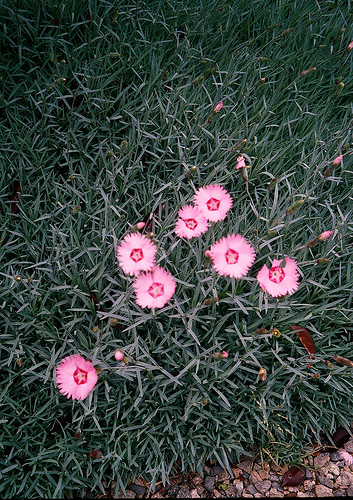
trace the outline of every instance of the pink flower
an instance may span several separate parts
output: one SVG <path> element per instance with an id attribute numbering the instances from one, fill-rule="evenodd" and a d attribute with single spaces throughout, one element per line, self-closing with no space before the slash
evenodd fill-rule
<path id="1" fill-rule="evenodd" d="M 155 267 L 152 271 L 139 275 L 133 285 L 136 293 L 136 303 L 142 307 L 153 308 L 162 308 L 173 295 L 176 288 L 176 284 L 171 274 L 161 267 Z"/>
<path id="2" fill-rule="evenodd" d="M 297 266 L 295 260 L 289 258 L 285 258 L 285 265 L 282 269 L 280 266 L 282 260 L 278 260 L 274 259 L 270 270 L 265 264 L 257 274 L 257 279 L 262 289 L 274 297 L 279 297 L 287 294 L 291 295 L 299 288 Z"/>
<path id="3" fill-rule="evenodd" d="M 57 367 L 56 370 L 56 379 L 58 384 L 59 390 L 64 396 L 67 395 L 67 398 L 82 400 L 87 397 L 87 396 L 94 387 L 97 382 L 98 378 L 96 371 L 91 362 L 78 355 L 72 355 L 63 359 Z"/>
<path id="4" fill-rule="evenodd" d="M 222 101 L 218 103 L 214 109 L 214 113 L 218 113 L 222 108 L 223 107 L 223 103 Z"/>
<path id="5" fill-rule="evenodd" d="M 246 167 L 245 160 L 243 156 L 244 155 L 242 155 L 237 158 L 237 164 L 236 169 L 238 169 Z"/>
<path id="6" fill-rule="evenodd" d="M 157 248 L 155 244 L 147 237 L 138 233 L 127 234 L 117 250 L 117 254 L 120 265 L 125 273 L 131 275 L 136 275 L 141 271 L 149 271 L 155 266 L 155 255 Z"/>
<path id="7" fill-rule="evenodd" d="M 229 211 L 233 204 L 232 199 L 224 188 L 216 184 L 217 185 L 210 185 L 201 188 L 195 193 L 194 198 L 195 205 L 202 211 L 207 220 L 215 222 L 220 220 L 224 220 L 228 211 Z"/>
<path id="8" fill-rule="evenodd" d="M 255 252 L 252 247 L 243 236 L 233 234 L 222 238 L 212 246 L 210 250 L 214 268 L 221 275 L 226 275 L 236 278 L 240 278 L 246 275 L 248 271 L 255 259 Z"/>
<path id="9" fill-rule="evenodd" d="M 340 155 L 334 159 L 332 163 L 332 165 L 336 166 L 339 165 L 339 164 L 342 160 L 343 159 L 343 155 Z"/>
<path id="10" fill-rule="evenodd" d="M 124 354 L 122 350 L 121 349 L 117 349 L 114 354 L 115 359 L 118 361 L 122 361 L 124 357 Z"/>
<path id="11" fill-rule="evenodd" d="M 320 242 L 324 241 L 330 237 L 333 231 L 329 230 L 330 231 L 326 231 L 320 234 L 317 238 Z"/>
<path id="12" fill-rule="evenodd" d="M 175 230 L 176 234 L 180 237 L 185 237 L 189 239 L 194 237 L 198 237 L 208 229 L 208 225 L 207 220 L 202 212 L 197 208 L 190 205 L 186 205 L 179 210 L 178 214 L 179 218 L 176 224 Z"/>

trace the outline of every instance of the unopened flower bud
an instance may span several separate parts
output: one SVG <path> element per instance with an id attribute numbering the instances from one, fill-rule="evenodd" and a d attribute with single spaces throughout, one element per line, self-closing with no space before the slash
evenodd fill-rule
<path id="1" fill-rule="evenodd" d="M 326 264 L 331 262 L 331 260 L 326 258 L 320 258 L 316 259 L 316 262 L 319 264 Z"/>
<path id="2" fill-rule="evenodd" d="M 272 179 L 270 183 L 268 184 L 267 189 L 270 191 L 274 189 L 277 184 L 278 180 L 278 177 L 274 177 L 276 178 Z"/>
<path id="3" fill-rule="evenodd" d="M 120 53 L 116 52 L 112 52 L 109 54 L 110 58 L 114 59 L 115 58 L 120 57 Z"/>
<path id="4" fill-rule="evenodd" d="M 269 333 L 267 329 L 263 328 L 258 328 L 257 330 L 256 328 L 256 333 L 259 334 L 267 334 Z"/>
<path id="5" fill-rule="evenodd" d="M 141 221 L 142 222 L 139 222 L 135 225 L 133 226 L 132 231 L 135 232 L 141 230 L 145 227 L 145 222 Z"/>
<path id="6" fill-rule="evenodd" d="M 275 236 L 276 236 L 277 233 L 275 232 L 277 231 L 271 230 L 269 231 L 268 231 L 267 235 L 269 235 L 267 236 L 271 238 Z"/>
<path id="7" fill-rule="evenodd" d="M 116 326 L 118 324 L 118 320 L 115 318 L 109 318 L 108 322 L 109 326 Z"/>
<path id="8" fill-rule="evenodd" d="M 124 357 L 124 354 L 122 350 L 121 349 L 117 349 L 114 354 L 115 359 L 118 361 L 122 361 Z"/>
<path id="9" fill-rule="evenodd" d="M 333 166 L 332 168 L 331 166 L 327 168 L 324 173 L 324 177 L 326 178 L 332 175 L 333 171 Z"/>
<path id="10" fill-rule="evenodd" d="M 267 375 L 267 371 L 264 367 L 260 368 L 259 373 L 259 377 L 262 382 L 264 382 L 266 379 Z"/>
<path id="11" fill-rule="evenodd" d="M 216 360 L 220 360 L 228 358 L 229 354 L 225 351 L 224 350 L 221 352 L 216 352 L 212 354 L 212 357 Z"/>
<path id="12" fill-rule="evenodd" d="M 23 366 L 22 365 L 22 358 L 18 357 L 20 358 L 17 358 L 16 362 L 19 367 Z"/>
<path id="13" fill-rule="evenodd" d="M 350 360 L 346 358 L 336 355 L 334 355 L 333 358 L 335 361 L 346 366 L 348 366 L 353 367 L 353 361 Z"/>
<path id="14" fill-rule="evenodd" d="M 189 178 L 197 169 L 197 167 L 196 166 L 192 166 L 184 175 L 185 178 Z"/>
<path id="15" fill-rule="evenodd" d="M 343 158 L 343 155 L 340 155 L 334 159 L 332 163 L 333 166 L 336 166 L 340 164 Z"/>
<path id="16" fill-rule="evenodd" d="M 125 355 L 122 360 L 125 364 L 128 364 L 129 362 L 129 360 Z"/>
<path id="17" fill-rule="evenodd" d="M 344 83 L 342 82 L 341 82 L 336 86 L 335 93 L 335 97 L 339 97 L 340 96 L 342 92 L 344 87 Z"/>
<path id="18" fill-rule="evenodd" d="M 240 168 L 240 172 L 242 177 L 244 181 L 244 182 L 248 182 L 248 171 L 247 167 L 242 167 L 244 168 Z"/>
<path id="19" fill-rule="evenodd" d="M 56 80 L 55 81 L 56 84 L 61 84 L 65 82 L 66 80 L 67 79 L 62 77 L 60 78 L 59 78 Z"/>
<path id="20" fill-rule="evenodd" d="M 94 459 L 98 459 L 102 457 L 102 451 L 98 449 L 93 449 L 90 453 L 90 458 L 94 460 Z"/>
<path id="21" fill-rule="evenodd" d="M 350 42 L 347 48 L 348 51 L 349 49 L 349 51 L 353 49 L 353 41 L 351 42 Z"/>
<path id="22" fill-rule="evenodd" d="M 271 334 L 276 338 L 279 338 L 281 335 L 280 331 L 276 328 L 274 328 L 271 330 Z"/>
<path id="23" fill-rule="evenodd" d="M 237 170 L 242 168 L 246 167 L 245 160 L 242 154 L 241 156 L 237 157 L 237 164 L 236 168 Z"/>
<path id="24" fill-rule="evenodd" d="M 313 68 L 310 68 L 306 70 L 303 71 L 300 75 L 300 76 L 304 76 L 310 72 L 317 70 L 316 69 L 316 67 L 311 67 Z"/>
<path id="25" fill-rule="evenodd" d="M 291 215 L 295 213 L 303 204 L 305 200 L 303 199 L 299 200 L 298 200 L 291 205 L 286 211 L 286 215 Z"/>
<path id="26" fill-rule="evenodd" d="M 81 211 L 81 206 L 80 205 L 76 206 L 71 212 L 73 216 L 74 215 Z"/>
<path id="27" fill-rule="evenodd" d="M 128 145 L 128 144 L 126 140 L 123 140 L 120 145 L 120 153 L 122 154 L 126 149 Z"/>
<path id="28" fill-rule="evenodd" d="M 98 326 L 94 326 L 92 329 L 93 333 L 99 333 L 100 330 Z"/>
<path id="29" fill-rule="evenodd" d="M 334 367 L 332 363 L 326 360 L 324 360 L 324 362 L 329 368 L 333 369 Z"/>
<path id="30" fill-rule="evenodd" d="M 219 300 L 219 298 L 217 297 L 213 297 L 209 299 L 207 299 L 204 301 L 204 305 L 209 306 L 216 304 Z"/>
<path id="31" fill-rule="evenodd" d="M 204 78 L 204 77 L 205 76 L 201 75 L 199 76 L 194 80 L 190 83 L 193 85 L 194 85 L 201 82 Z"/>
<path id="32" fill-rule="evenodd" d="M 333 231 L 329 230 L 330 231 L 326 231 L 320 234 L 317 238 L 320 242 L 324 241 L 330 237 Z"/>
<path id="33" fill-rule="evenodd" d="M 22 279 L 20 275 L 15 275 L 14 278 L 16 281 L 21 281 Z"/>
<path id="34" fill-rule="evenodd" d="M 220 112 L 223 106 L 223 102 L 221 102 L 223 101 L 219 102 L 216 106 L 213 111 L 215 112 L 213 113 L 217 113 Z"/>
<path id="35" fill-rule="evenodd" d="M 240 149 L 240 147 L 241 147 L 248 141 L 245 139 L 243 139 L 239 141 L 231 148 L 231 152 L 233 152 L 233 153 Z"/>
<path id="36" fill-rule="evenodd" d="M 205 257 L 211 259 L 211 254 L 210 250 L 206 250 L 204 253 Z"/>

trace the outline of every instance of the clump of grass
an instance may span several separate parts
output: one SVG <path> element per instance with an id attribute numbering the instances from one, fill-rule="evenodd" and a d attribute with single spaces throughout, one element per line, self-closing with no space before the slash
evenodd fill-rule
<path id="1" fill-rule="evenodd" d="M 333 355 L 350 356 L 352 346 L 351 206 L 351 108 L 352 54 L 346 50 L 351 38 L 347 6 L 330 2 L 205 2 L 117 4 L 109 2 L 77 3 L 65 10 L 60 3 L 22 2 L 16 7 L 9 2 L 2 4 L 1 48 L 2 92 L 1 138 L 3 157 L 2 179 L 1 300 L 1 495 L 58 498 L 82 493 L 84 487 L 103 490 L 102 480 L 114 479 L 123 489 L 128 479 L 143 473 L 152 486 L 161 478 L 164 482 L 175 469 L 201 469 L 206 459 L 216 460 L 227 468 L 253 445 L 280 461 L 298 458 L 303 446 L 352 421 L 352 369 L 333 362 Z M 158 244 L 157 265 L 166 266 L 177 282 L 176 294 L 164 308 L 154 311 L 139 308 L 135 301 L 131 278 L 126 276 L 116 262 L 116 246 L 130 228 L 143 219 Z M 174 232 L 178 209 L 190 202 L 197 188 L 218 182 L 232 195 L 234 203 L 229 216 L 195 241 L 178 239 Z M 257 252 L 256 263 L 244 279 L 236 280 L 216 275 L 203 254 L 219 237 L 238 232 L 249 240 Z M 66 401 L 53 382 L 56 365 L 69 354 L 81 354 L 101 369 L 98 385 L 84 401 Z M 261 265 L 286 255 L 296 258 L 300 271 L 300 288 L 294 295 L 278 300 L 265 295 L 255 280 Z M 308 354 L 289 325 L 302 325 L 313 337 L 316 350 L 310 369 Z M 246 183 L 236 169 L 236 157 L 242 152 L 251 166 Z M 315 248 L 304 247 L 314 236 L 332 228 L 333 236 Z M 129 363 L 115 362 L 114 351 L 121 347 Z M 287 208 L 300 199 L 305 202 L 293 215 L 286 215 Z M 224 107 L 211 121 L 207 119 L 221 99 Z M 225 349 L 230 356 L 218 361 L 211 354 Z M 343 161 L 333 169 L 331 160 L 343 153 Z M 259 368 L 267 369 L 266 381 L 259 380 Z M 218 296 L 217 303 L 206 307 L 203 301 Z M 271 334 L 273 327 L 282 332 L 279 338 Z M 318 257 L 330 261 L 319 265 Z"/>

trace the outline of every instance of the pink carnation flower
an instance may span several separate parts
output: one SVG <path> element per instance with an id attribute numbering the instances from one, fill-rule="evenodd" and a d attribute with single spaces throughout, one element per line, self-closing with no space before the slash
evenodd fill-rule
<path id="1" fill-rule="evenodd" d="M 194 198 L 195 205 L 202 211 L 207 220 L 215 222 L 220 220 L 224 220 L 233 203 L 230 196 L 224 188 L 216 184 L 217 185 L 210 185 L 201 188 L 195 193 Z"/>
<path id="2" fill-rule="evenodd" d="M 132 275 L 136 275 L 141 271 L 149 271 L 155 266 L 155 254 L 157 250 L 157 246 L 147 237 L 138 233 L 134 233 L 132 234 L 127 234 L 117 249 L 117 254 L 119 261 L 121 267 L 126 274 Z"/>
<path id="3" fill-rule="evenodd" d="M 285 258 L 286 265 L 282 268 L 280 266 L 282 260 L 278 260 L 274 259 L 270 270 L 265 264 L 257 274 L 257 279 L 262 289 L 274 297 L 279 297 L 287 294 L 291 295 L 299 288 L 297 265 L 294 259 L 289 258 Z"/>
<path id="4" fill-rule="evenodd" d="M 98 378 L 96 371 L 91 362 L 78 355 L 72 355 L 63 359 L 57 367 L 56 370 L 56 378 L 60 393 L 67 396 L 67 398 L 82 400 L 86 398 L 97 382 Z"/>
<path id="5" fill-rule="evenodd" d="M 210 250 L 214 268 L 221 275 L 226 275 L 236 278 L 240 278 L 246 275 L 248 271 L 255 259 L 255 251 L 245 238 L 239 234 L 233 234 L 222 238 L 212 246 Z"/>
<path id="6" fill-rule="evenodd" d="M 193 237 L 198 237 L 208 229 L 208 225 L 207 220 L 202 212 L 197 208 L 190 205 L 186 205 L 179 210 L 178 214 L 179 218 L 176 224 L 175 230 L 176 234 L 180 237 L 185 237 L 189 239 Z"/>
<path id="7" fill-rule="evenodd" d="M 237 158 L 237 164 L 236 169 L 238 169 L 246 167 L 245 160 L 243 156 L 244 155 L 242 155 Z"/>
<path id="8" fill-rule="evenodd" d="M 161 267 L 156 267 L 150 272 L 141 274 L 137 277 L 133 286 L 135 290 L 137 304 L 142 307 L 153 308 L 162 308 L 173 295 L 176 288 L 176 284 L 171 274 Z"/>

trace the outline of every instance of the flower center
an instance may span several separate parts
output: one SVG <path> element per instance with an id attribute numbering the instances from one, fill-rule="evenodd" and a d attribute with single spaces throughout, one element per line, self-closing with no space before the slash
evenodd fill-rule
<path id="1" fill-rule="evenodd" d="M 160 283 L 155 282 L 149 287 L 148 292 L 153 298 L 156 298 L 162 296 L 164 293 L 164 285 Z"/>
<path id="2" fill-rule="evenodd" d="M 184 221 L 186 225 L 187 228 L 192 230 L 196 229 L 196 228 L 198 224 L 196 220 L 192 218 L 190 219 L 184 219 Z"/>
<path id="3" fill-rule="evenodd" d="M 277 266 L 273 267 L 269 270 L 269 277 L 270 281 L 271 281 L 278 284 L 282 282 L 282 281 L 285 277 L 285 273 L 283 269 Z"/>
<path id="4" fill-rule="evenodd" d="M 228 249 L 225 254 L 225 258 L 227 262 L 227 264 L 234 264 L 238 262 L 239 254 L 235 250 L 229 249 Z"/>
<path id="5" fill-rule="evenodd" d="M 207 202 L 206 205 L 209 211 L 214 211 L 218 210 L 219 206 L 220 206 L 220 202 L 219 200 L 214 198 L 210 198 Z"/>
<path id="6" fill-rule="evenodd" d="M 74 380 L 77 385 L 81 385 L 87 382 L 87 372 L 77 367 L 73 375 Z"/>
<path id="7" fill-rule="evenodd" d="M 130 254 L 130 258 L 135 262 L 137 262 L 143 259 L 144 256 L 143 255 L 142 249 L 133 249 Z"/>

